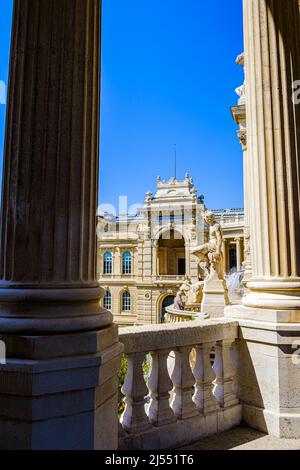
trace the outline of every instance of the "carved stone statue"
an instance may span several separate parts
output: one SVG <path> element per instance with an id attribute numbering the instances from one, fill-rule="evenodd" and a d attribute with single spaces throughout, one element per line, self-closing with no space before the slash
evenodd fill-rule
<path id="1" fill-rule="evenodd" d="M 201 304 L 202 299 L 203 295 L 203 289 L 204 283 L 203 281 L 199 281 L 194 283 L 193 283 L 191 287 L 190 294 L 189 302 L 191 305 L 196 304 Z"/>
<path id="2" fill-rule="evenodd" d="M 149 205 L 151 203 L 152 199 L 152 192 L 148 191 L 146 194 L 146 198 L 145 202 Z"/>
<path id="3" fill-rule="evenodd" d="M 222 229 L 220 225 L 217 221 L 214 214 L 208 210 L 204 215 L 205 222 L 209 225 L 209 242 L 203 245 L 196 247 L 191 253 L 198 257 L 200 266 L 204 273 L 205 280 L 211 279 L 217 275 L 219 279 L 225 279 L 225 275 L 223 267 L 222 240 L 223 240 Z"/>
<path id="4" fill-rule="evenodd" d="M 244 82 L 241 86 L 236 89 L 236 92 L 239 97 L 239 105 L 242 105 L 246 103 L 246 81 L 244 81 Z M 236 63 L 242 67 L 244 67 L 244 53 L 243 53 L 239 55 L 236 60 Z"/>
<path id="5" fill-rule="evenodd" d="M 203 281 L 200 281 L 192 283 L 190 278 L 188 276 L 185 281 L 180 288 L 179 292 L 180 294 L 180 298 L 184 307 L 192 311 L 193 311 L 193 305 L 195 308 L 195 312 L 197 308 L 198 310 L 200 303 L 201 305 L 202 297 L 203 285 L 204 285 Z"/>
<path id="6" fill-rule="evenodd" d="M 225 276 L 223 261 L 222 245 L 223 239 L 222 228 L 220 224 L 216 219 L 215 215 L 209 211 L 204 212 L 204 219 L 209 227 L 209 240 L 206 244 L 199 246 L 192 250 L 192 254 L 198 258 L 200 266 L 204 273 L 204 280 L 203 295 L 201 307 L 201 312 L 203 318 L 212 317 L 219 317 L 224 315 L 224 309 L 226 305 L 229 305 L 228 291 Z"/>
<path id="7" fill-rule="evenodd" d="M 185 306 L 184 293 L 184 289 L 183 291 L 181 287 L 177 294 L 174 301 L 174 309 L 177 310 L 184 310 Z"/>

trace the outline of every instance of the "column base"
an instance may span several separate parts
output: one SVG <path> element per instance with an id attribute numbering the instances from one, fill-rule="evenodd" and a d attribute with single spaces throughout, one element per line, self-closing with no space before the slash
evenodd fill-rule
<path id="1" fill-rule="evenodd" d="M 285 438 L 300 438 L 300 323 L 286 323 L 273 321 L 269 318 L 277 318 L 280 312 L 256 309 L 256 319 L 254 320 L 255 309 L 250 309 L 243 306 L 232 306 L 225 309 L 225 316 L 239 320 L 239 338 L 236 343 L 236 356 L 238 395 L 243 405 L 243 420 L 250 426 L 278 437 Z M 262 314 L 269 315 L 268 321 L 262 318 Z"/>
<path id="2" fill-rule="evenodd" d="M 122 348 L 118 340 L 118 328 L 114 325 L 100 331 L 74 334 L 46 336 L 22 336 L 1 334 L 0 339 L 6 344 L 7 356 L 6 365 L 0 365 L 0 450 L 81 450 L 118 449 L 118 399 L 117 376 Z"/>
<path id="3" fill-rule="evenodd" d="M 300 438 L 300 408 L 298 413 L 285 413 L 284 410 L 277 412 L 251 406 L 247 405 L 243 405 L 243 419 L 250 427 L 279 438 L 292 439 Z"/>
<path id="4" fill-rule="evenodd" d="M 225 308 L 224 312 L 224 316 L 229 318 L 251 320 L 264 322 L 279 323 L 300 323 L 300 310 L 285 310 L 277 309 L 257 308 L 253 308 L 242 305 L 230 305 Z"/>
<path id="5" fill-rule="evenodd" d="M 264 279 L 266 280 L 253 279 L 248 282 L 247 286 L 250 291 L 243 299 L 242 302 L 246 307 L 276 310 L 300 311 L 300 279 L 286 279 L 281 278 L 277 279 Z"/>
<path id="6" fill-rule="evenodd" d="M 18 334 L 46 334 L 65 333 L 81 331 L 93 331 L 102 329 L 112 324 L 113 318 L 110 312 L 100 307 L 100 300 L 103 296 L 104 290 L 96 284 L 84 287 L 76 286 L 69 286 L 37 288 L 30 286 L 20 288 L 13 286 L 6 288 L 2 286 L 0 289 L 0 313 L 1 333 Z"/>
<path id="7" fill-rule="evenodd" d="M 248 289 L 248 284 L 250 281 L 252 277 L 252 271 L 247 265 L 244 274 L 244 276 L 242 282 L 245 295 L 249 294 L 250 292 L 249 287 Z"/>

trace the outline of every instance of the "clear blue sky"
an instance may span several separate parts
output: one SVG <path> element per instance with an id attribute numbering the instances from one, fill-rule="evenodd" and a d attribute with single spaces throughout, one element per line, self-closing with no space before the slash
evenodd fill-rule
<path id="1" fill-rule="evenodd" d="M 243 207 L 242 170 L 242 154 L 236 135 L 236 126 L 231 117 L 229 106 L 236 104 L 237 98 L 234 89 L 243 82 L 243 70 L 235 64 L 235 58 L 243 49 L 242 26 L 242 0 L 204 2 L 199 0 L 103 0 L 102 84 L 101 119 L 100 202 L 117 205 L 118 195 L 127 195 L 131 204 L 143 202 L 146 190 L 155 190 L 156 175 L 161 175 L 164 179 L 173 176 L 173 147 L 177 143 L 178 165 L 178 176 L 183 176 L 185 171 L 189 171 L 194 178 L 200 194 L 204 194 L 207 207 Z M 12 0 L 0 0 L 1 9 L 0 26 L 1 35 L 0 48 L 0 80 L 7 80 Z M 5 106 L 0 105 L 0 153 L 2 157 L 5 111 Z"/>

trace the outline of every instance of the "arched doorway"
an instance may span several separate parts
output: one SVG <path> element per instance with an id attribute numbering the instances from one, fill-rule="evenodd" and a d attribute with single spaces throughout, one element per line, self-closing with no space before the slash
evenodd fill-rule
<path id="1" fill-rule="evenodd" d="M 158 261 L 157 262 L 159 275 L 180 275 L 184 276 L 186 273 L 185 243 L 183 236 L 177 231 L 172 230 L 163 233 L 158 241 L 157 254 Z"/>
<path id="2" fill-rule="evenodd" d="M 162 303 L 160 315 L 160 323 L 164 323 L 165 319 L 166 312 L 166 308 L 174 304 L 175 295 L 170 295 L 166 297 L 165 298 Z"/>

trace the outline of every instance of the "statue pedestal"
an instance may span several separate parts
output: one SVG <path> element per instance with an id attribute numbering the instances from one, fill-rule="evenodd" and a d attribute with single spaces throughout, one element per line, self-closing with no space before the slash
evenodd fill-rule
<path id="1" fill-rule="evenodd" d="M 225 307 L 229 305 L 228 292 L 226 282 L 225 280 L 221 280 L 216 277 L 215 278 L 206 280 L 204 283 L 202 304 L 201 305 L 201 315 L 205 316 L 209 315 L 209 318 L 215 318 L 224 316 L 224 311 Z"/>

